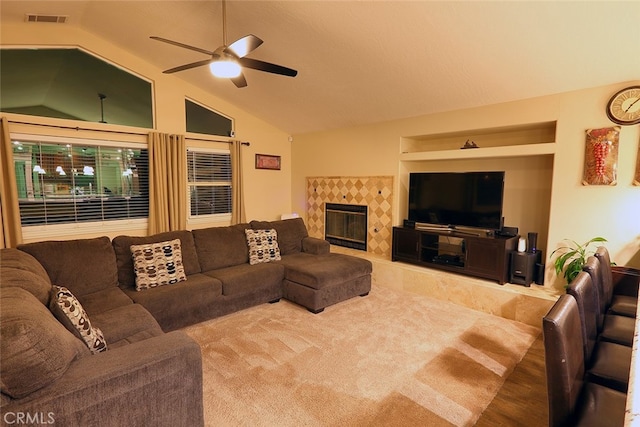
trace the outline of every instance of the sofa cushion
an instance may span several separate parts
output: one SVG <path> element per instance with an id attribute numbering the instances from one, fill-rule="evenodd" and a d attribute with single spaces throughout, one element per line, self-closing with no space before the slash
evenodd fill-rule
<path id="1" fill-rule="evenodd" d="M 103 331 L 105 339 L 109 344 L 109 350 L 139 341 L 164 334 L 158 323 L 148 311 L 138 304 L 132 304 L 127 306 L 122 306 L 91 317 L 92 324 L 98 327 Z"/>
<path id="2" fill-rule="evenodd" d="M 250 265 L 268 262 L 277 261 L 281 259 L 280 251 L 278 246 L 277 233 L 274 229 L 264 230 L 259 230 L 247 229 L 245 230 L 249 254 L 249 261 Z"/>
<path id="3" fill-rule="evenodd" d="M 71 332 L 79 338 L 83 340 L 89 349 L 94 354 L 107 350 L 107 345 L 102 331 L 98 328 L 92 326 L 91 321 L 80 303 L 68 289 L 58 286 L 53 286 L 50 305 L 50 310 L 59 321 Z"/>
<path id="4" fill-rule="evenodd" d="M 84 295 L 81 297 L 77 297 L 82 306 L 89 316 L 109 311 L 122 306 L 132 305 L 133 301 L 119 287 L 115 287 Z"/>
<path id="5" fill-rule="evenodd" d="M 281 255 L 286 255 L 301 252 L 302 248 L 302 238 L 309 236 L 306 227 L 302 218 L 294 218 L 292 219 L 280 220 L 268 222 L 269 221 L 251 221 L 250 225 L 252 229 L 275 229 L 278 235 L 278 241 Z"/>
<path id="6" fill-rule="evenodd" d="M 330 253 L 330 243 L 325 240 L 313 237 L 306 237 L 302 239 L 302 250 L 303 252 L 315 255 L 327 254 Z"/>
<path id="7" fill-rule="evenodd" d="M 146 237 L 128 236 L 123 235 L 115 237 L 112 242 L 117 261 L 117 276 L 121 287 L 126 288 L 135 288 L 135 277 L 132 254 L 130 249 L 131 245 L 139 245 L 167 241 L 176 239 L 180 239 L 181 246 L 182 262 L 187 276 L 201 272 L 198 256 L 196 251 L 192 233 L 187 230 L 165 232 Z"/>
<path id="8" fill-rule="evenodd" d="M 219 280 L 203 274 L 194 274 L 188 276 L 187 280 L 170 286 L 163 286 L 139 292 L 131 288 L 124 289 L 125 293 L 136 303 L 142 305 L 157 321 L 162 328 L 166 332 L 202 321 L 211 317 L 210 313 L 220 301 L 222 294 L 222 285 Z"/>
<path id="9" fill-rule="evenodd" d="M 243 223 L 230 226 L 220 227 L 212 227 L 201 229 L 192 230 L 201 270 L 204 272 L 216 269 L 248 263 L 248 250 L 245 232 L 245 229 L 249 228 L 249 224 Z"/>
<path id="10" fill-rule="evenodd" d="M 18 249 L 27 252 L 36 258 L 48 273 L 51 283 L 65 287 L 78 297 L 111 287 L 116 287 L 118 283 L 117 271 L 115 254 L 108 236 L 91 239 L 80 239 L 64 241 L 46 241 L 19 245 Z"/>
<path id="11" fill-rule="evenodd" d="M 300 254 L 283 257 L 281 263 L 285 265 L 285 278 L 290 281 L 298 283 L 314 289 L 321 289 L 325 287 L 349 281 L 356 278 L 368 275 L 372 272 L 372 265 L 370 261 L 360 258 L 348 255 L 333 253 L 322 255 L 313 255 L 301 253 Z"/>
<path id="12" fill-rule="evenodd" d="M 74 360 L 91 354 L 86 346 L 53 317 L 50 311 L 29 292 L 19 287 L 5 288 L 0 294 L 0 364 L 0 387 L 2 392 L 16 399 L 21 398 L 37 390 L 50 384 L 63 375 Z"/>
<path id="13" fill-rule="evenodd" d="M 159 286 L 174 284 L 186 280 L 186 277 L 182 260 L 181 247 L 180 239 L 139 245 L 132 245 L 131 250 L 134 266 L 136 290 L 140 291 Z"/>
<path id="14" fill-rule="evenodd" d="M 48 304 L 51 287 L 51 283 L 48 274 L 44 268 L 34 257 L 27 253 L 14 248 L 0 249 L 0 286 L 5 287 L 13 286 L 20 287 L 27 290 L 35 296 L 44 304 Z"/>
<path id="15" fill-rule="evenodd" d="M 284 277 L 284 266 L 279 263 L 263 263 L 254 265 L 244 264 L 205 272 L 204 274 L 219 279 L 222 283 L 222 293 L 226 296 L 234 296 L 252 293 L 261 288 L 275 286 L 282 287 L 282 281 Z"/>

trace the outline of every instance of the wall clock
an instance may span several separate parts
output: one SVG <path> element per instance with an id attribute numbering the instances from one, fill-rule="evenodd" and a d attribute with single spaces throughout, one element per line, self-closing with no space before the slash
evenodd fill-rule
<path id="1" fill-rule="evenodd" d="M 606 112 L 609 119 L 615 123 L 622 125 L 632 125 L 640 123 L 640 86 L 632 86 L 623 89 L 614 94 L 610 99 L 606 108 Z"/>

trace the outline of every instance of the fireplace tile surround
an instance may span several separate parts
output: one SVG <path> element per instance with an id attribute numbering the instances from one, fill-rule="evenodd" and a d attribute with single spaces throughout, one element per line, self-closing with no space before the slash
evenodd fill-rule
<path id="1" fill-rule="evenodd" d="M 325 203 L 360 205 L 368 205 L 367 246 L 367 252 L 387 258 L 391 256 L 393 185 L 393 176 L 352 177 L 344 176 L 327 176 L 325 177 L 307 177 L 306 188 L 307 201 L 306 205 L 307 225 L 310 236 L 323 239 L 325 234 Z"/>

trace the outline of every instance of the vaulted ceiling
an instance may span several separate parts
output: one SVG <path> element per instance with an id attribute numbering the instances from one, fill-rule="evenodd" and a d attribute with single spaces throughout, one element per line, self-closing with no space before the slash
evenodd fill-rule
<path id="1" fill-rule="evenodd" d="M 265 42 L 248 56 L 299 70 L 298 77 L 291 78 L 250 70 L 246 71 L 247 87 L 238 90 L 230 81 L 213 78 L 206 66 L 181 72 L 175 75 L 220 97 L 292 134 L 344 127 L 492 104 L 640 79 L 640 2 L 636 1 L 328 1 L 231 1 L 227 3 L 228 42 L 252 33 Z M 2 1 L 0 5 L 0 24 L 25 21 L 26 13 L 69 16 L 65 24 L 24 24 L 78 26 L 131 52 L 164 70 L 182 64 L 207 59 L 206 55 L 151 40 L 148 36 L 155 35 L 211 50 L 222 44 L 222 9 L 220 1 L 87 1 Z"/>

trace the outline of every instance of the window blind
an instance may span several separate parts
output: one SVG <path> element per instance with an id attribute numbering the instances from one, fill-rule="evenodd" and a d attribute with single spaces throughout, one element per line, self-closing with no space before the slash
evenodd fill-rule
<path id="1" fill-rule="evenodd" d="M 19 205 L 22 225 L 27 226 L 117 220 L 148 217 L 149 204 L 148 155 L 146 148 L 115 147 L 111 141 L 108 145 L 97 145 L 66 143 L 54 143 L 39 141 L 25 141 L 13 140 L 14 165 L 19 198 Z"/>
<path id="2" fill-rule="evenodd" d="M 200 151 L 196 149 L 189 149 L 187 154 L 188 164 L 188 176 L 190 216 L 195 217 L 207 215 L 230 214 L 232 209 L 231 178 L 232 174 L 230 156 L 229 152 Z"/>

